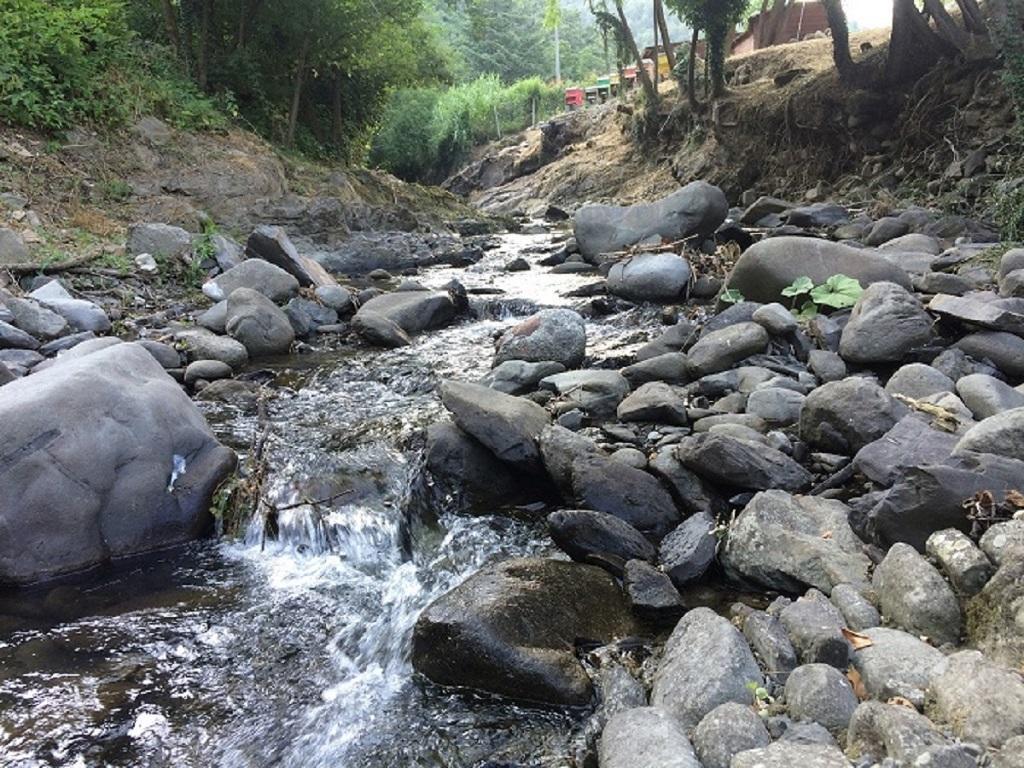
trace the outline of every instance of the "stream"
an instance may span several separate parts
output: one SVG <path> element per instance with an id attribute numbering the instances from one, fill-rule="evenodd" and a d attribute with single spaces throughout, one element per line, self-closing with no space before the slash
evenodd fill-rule
<path id="1" fill-rule="evenodd" d="M 488 697 L 442 690 L 413 676 L 409 656 L 411 630 L 422 608 L 491 561 L 527 554 L 554 555 L 537 512 L 458 516 L 442 500 L 427 494 L 428 515 L 416 479 L 422 457 L 422 429 L 445 416 L 434 389 L 444 376 L 476 381 L 490 369 L 494 332 L 542 307 L 574 304 L 563 294 L 593 281 L 593 276 L 553 275 L 535 264 L 550 236 L 508 235 L 476 265 L 463 269 L 441 267 L 422 270 L 417 280 L 435 289 L 456 277 L 471 291 L 476 317 L 417 338 L 413 347 L 390 351 L 338 345 L 273 363 L 278 384 L 270 409 L 268 500 L 282 507 L 347 492 L 318 513 L 306 505 L 281 513 L 279 538 L 265 541 L 258 521 L 238 541 L 210 540 L 113 569 L 85 580 L 30 592 L 0 593 L 0 766 L 204 766 L 247 767 L 561 766 L 583 714 L 522 708 Z M 635 310 L 588 322 L 588 356 L 601 359 L 628 354 L 657 322 L 656 316 Z M 220 440 L 244 453 L 257 427 L 255 418 L 221 405 L 201 404 Z M 534 264 L 529 272 L 507 273 L 503 266 L 520 254 Z"/>

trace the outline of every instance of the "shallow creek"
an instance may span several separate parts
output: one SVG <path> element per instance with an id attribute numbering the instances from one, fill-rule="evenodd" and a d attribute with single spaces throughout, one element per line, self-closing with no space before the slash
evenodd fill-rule
<path id="1" fill-rule="evenodd" d="M 420 337 L 412 347 L 392 352 L 340 346 L 276 363 L 279 387 L 268 411 L 274 429 L 269 444 L 269 499 L 278 505 L 350 491 L 317 516 L 306 506 L 282 513 L 279 539 L 264 541 L 257 524 L 240 541 L 211 540 L 72 583 L 31 592 L 0 594 L 0 766 L 100 766 L 352 767 L 562 765 L 580 714 L 519 708 L 485 697 L 445 691 L 414 678 L 408 658 L 411 629 L 423 607 L 489 561 L 530 553 L 553 553 L 536 515 L 454 516 L 435 498 L 427 521 L 409 511 L 420 455 L 418 433 L 444 416 L 434 388 L 443 376 L 477 381 L 490 367 L 493 333 L 540 307 L 573 304 L 564 294 L 594 278 L 549 274 L 527 250 L 550 241 L 546 236 L 507 235 L 481 262 L 466 269 L 425 269 L 418 280 L 438 288 L 455 276 L 469 289 L 494 288 L 501 293 L 472 296 L 478 317 Z M 599 359 L 628 354 L 656 323 L 654 315 L 634 311 L 588 322 L 588 355 Z M 243 452 L 251 442 L 256 420 L 231 409 L 204 407 L 219 438 Z M 503 265 L 524 252 L 535 267 L 529 272 L 505 273 Z"/>

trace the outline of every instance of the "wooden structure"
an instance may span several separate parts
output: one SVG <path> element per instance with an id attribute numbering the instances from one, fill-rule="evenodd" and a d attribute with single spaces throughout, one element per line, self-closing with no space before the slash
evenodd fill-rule
<path id="1" fill-rule="evenodd" d="M 585 103 L 585 92 L 583 88 L 567 88 L 565 92 L 565 105 L 567 109 L 572 110 L 583 107 Z"/>
<path id="2" fill-rule="evenodd" d="M 771 46 L 804 40 L 812 34 L 829 31 L 827 15 L 824 5 L 818 0 L 808 0 L 789 4 L 780 11 L 785 17 L 780 20 L 775 18 L 771 10 L 750 18 L 748 29 L 733 41 L 731 51 L 733 55 L 744 54 Z M 767 39 L 772 30 L 778 28 L 774 41 Z"/>

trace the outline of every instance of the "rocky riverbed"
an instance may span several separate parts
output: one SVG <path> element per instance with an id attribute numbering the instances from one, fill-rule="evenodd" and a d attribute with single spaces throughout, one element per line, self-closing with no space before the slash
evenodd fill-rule
<path id="1" fill-rule="evenodd" d="M 366 235 L 330 249 L 295 246 L 284 229 L 261 225 L 242 243 L 209 240 L 161 223 L 133 227 L 125 248 L 138 272 L 112 296 L 82 293 L 73 280 L 26 277 L 0 295 L 0 583 L 0 745 L 7 765 L 596 766 L 604 768 L 803 766 L 1018 766 L 1024 764 L 1024 278 L 1024 252 L 999 245 L 985 224 L 911 207 L 877 219 L 833 203 L 804 206 L 765 197 L 732 209 L 719 189 L 697 182 L 650 206 L 581 208 L 570 230 L 531 222 L 523 234 L 494 237 Z M 182 258 L 203 270 L 202 298 L 153 307 L 161 272 Z M 256 487 L 258 502 L 236 537 L 203 538 L 211 527 L 228 525 L 229 491 Z"/>

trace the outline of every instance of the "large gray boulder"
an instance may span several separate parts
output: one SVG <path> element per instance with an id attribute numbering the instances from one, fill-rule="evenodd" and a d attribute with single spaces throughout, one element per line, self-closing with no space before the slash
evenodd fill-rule
<path id="1" fill-rule="evenodd" d="M 284 303 L 297 295 L 300 287 L 298 280 L 283 269 L 260 259 L 250 259 L 243 262 L 204 284 L 203 293 L 216 302 L 226 299 L 238 288 L 248 288 L 259 292 L 275 303 Z"/>
<path id="2" fill-rule="evenodd" d="M 1010 552 L 999 568 L 976 597 L 967 606 L 967 633 L 972 645 L 985 652 L 988 657 L 1009 667 L 1020 668 L 1024 665 L 1024 550 L 1018 548 Z"/>
<path id="3" fill-rule="evenodd" d="M 187 361 L 191 363 L 198 360 L 219 360 L 228 364 L 236 370 L 245 365 L 249 359 L 246 347 L 240 342 L 227 336 L 221 336 L 201 328 L 188 328 L 175 332 L 175 340 L 183 346 L 186 354 Z"/>
<path id="4" fill-rule="evenodd" d="M 927 714 L 935 721 L 947 723 L 958 737 L 977 743 L 987 748 L 998 748 L 1011 738 L 1024 735 L 1024 680 L 1018 672 L 994 663 L 977 651 L 961 651 L 951 656 L 933 673 L 929 691 Z"/>
<path id="5" fill-rule="evenodd" d="M 228 335 L 244 345 L 250 357 L 255 358 L 286 354 L 295 340 L 295 333 L 288 316 L 269 299 L 253 289 L 240 288 L 233 291 L 228 299 L 225 327 Z"/>
<path id="6" fill-rule="evenodd" d="M 1024 379 L 1024 338 L 1011 333 L 992 331 L 980 331 L 964 337 L 955 344 L 955 348 L 959 349 L 977 361 L 989 361 L 1001 371 L 1018 382 Z"/>
<path id="7" fill-rule="evenodd" d="M 175 258 L 189 251 L 192 245 L 192 237 L 187 231 L 179 227 L 160 223 L 136 223 L 129 228 L 127 246 L 128 255 L 133 257 L 138 255 L 147 253 L 155 257 Z"/>
<path id="8" fill-rule="evenodd" d="M 640 707 L 621 712 L 612 717 L 605 726 L 599 743 L 598 756 L 598 768 L 701 768 L 685 731 L 668 711 L 654 707 Z"/>
<path id="9" fill-rule="evenodd" d="M 956 381 L 956 391 L 977 420 L 983 420 L 1008 410 L 1024 408 L 1024 393 L 1016 390 L 1004 382 L 985 374 L 971 374 Z"/>
<path id="10" fill-rule="evenodd" d="M 548 529 L 554 543 L 574 560 L 581 562 L 595 562 L 603 565 L 617 576 L 621 576 L 626 562 L 636 560 L 653 561 L 655 554 L 654 547 L 635 527 L 612 515 L 589 510 L 559 510 L 547 516 Z"/>
<path id="11" fill-rule="evenodd" d="M 769 490 L 756 495 L 732 524 L 721 555 L 722 563 L 726 570 L 743 579 L 771 589 L 793 593 L 801 592 L 810 586 L 829 594 L 836 585 L 846 583 L 867 584 L 870 561 L 848 523 L 849 509 L 839 501 L 807 496 L 794 496 L 779 490 Z"/>
<path id="12" fill-rule="evenodd" d="M 688 352 L 688 361 L 693 378 L 698 378 L 730 369 L 745 358 L 764 352 L 770 341 L 769 333 L 759 324 L 752 322 L 743 322 L 703 335 L 700 339 Z"/>
<path id="13" fill-rule="evenodd" d="M 13 325 L 37 339 L 46 340 L 54 339 L 65 334 L 68 329 L 68 323 L 65 318 L 32 299 L 14 297 L 7 294 L 0 288 L 0 299 L 13 316 Z"/>
<path id="14" fill-rule="evenodd" d="M 17 232 L 5 227 L 0 227 L 0 266 L 5 266 L 27 264 L 30 260 L 29 251 L 22 238 Z"/>
<path id="15" fill-rule="evenodd" d="M 782 300 L 781 291 L 800 277 L 807 276 L 816 284 L 823 284 L 833 275 L 842 274 L 857 279 L 863 287 L 878 282 L 891 282 L 908 289 L 912 288 L 909 276 L 905 271 L 874 252 L 824 240 L 800 237 L 778 237 L 764 240 L 750 247 L 738 260 L 728 279 L 726 287 L 740 292 L 747 300 L 768 303 Z"/>
<path id="16" fill-rule="evenodd" d="M 816 663 L 800 666 L 791 672 L 785 686 L 786 706 L 791 717 L 799 721 L 809 721 L 819 723 L 835 735 L 846 730 L 858 704 L 858 699 L 847 676 L 831 665 Z"/>
<path id="17" fill-rule="evenodd" d="M 444 327 L 455 319 L 457 312 L 455 303 L 448 292 L 415 291 L 398 291 L 375 297 L 360 307 L 353 320 L 353 325 L 363 338 L 370 343 L 380 343 L 377 334 L 368 332 L 366 328 L 371 328 L 381 321 L 395 327 L 408 336 L 425 331 Z M 392 344 L 385 346 L 398 346 Z"/>
<path id="18" fill-rule="evenodd" d="M 1024 407 L 1003 412 L 985 419 L 968 431 L 956 446 L 955 453 L 962 454 L 970 452 L 993 454 L 1024 461 Z"/>
<path id="19" fill-rule="evenodd" d="M 654 476 L 624 463 L 599 455 L 585 454 L 574 459 L 571 466 L 572 492 L 578 507 L 607 513 L 625 521 L 652 539 L 659 540 L 675 527 L 680 516 L 669 493 Z"/>
<path id="20" fill-rule="evenodd" d="M 932 320 L 914 295 L 899 285 L 889 282 L 880 282 L 869 285 L 854 307 L 850 319 L 842 333 L 839 352 L 846 361 L 865 364 L 901 361 L 910 351 L 927 343 L 931 336 Z"/>
<path id="21" fill-rule="evenodd" d="M 811 474 L 789 456 L 769 446 L 714 432 L 706 432 L 682 439 L 674 454 L 687 469 L 716 484 L 751 490 L 765 490 L 776 488 L 792 491 L 800 491 L 808 488 L 813 478 Z"/>
<path id="22" fill-rule="evenodd" d="M 907 470 L 919 466 L 939 463 L 949 458 L 959 439 L 955 434 L 932 428 L 928 422 L 915 413 L 902 419 L 882 437 L 861 449 L 854 458 L 854 464 L 859 472 L 882 487 L 889 487 Z"/>
<path id="23" fill-rule="evenodd" d="M 741 752 L 733 758 L 730 768 L 805 768 L 851 768 L 851 764 L 836 746 L 824 744 L 807 744 L 792 740 L 782 740 L 763 748 Z"/>
<path id="24" fill-rule="evenodd" d="M 800 437 L 817 449 L 852 456 L 865 446 L 881 438 L 909 411 L 877 384 L 865 378 L 850 377 L 839 381 L 827 383 L 813 391 L 806 399 L 800 421 Z"/>
<path id="25" fill-rule="evenodd" d="M 884 700 L 899 696 L 918 704 L 923 702 L 924 694 L 933 673 L 943 662 L 945 658 L 941 651 L 911 634 L 891 628 L 875 627 L 862 630 L 872 643 L 856 650 L 852 655 L 852 661 L 868 694 L 873 698 Z"/>
<path id="26" fill-rule="evenodd" d="M 3 425 L 5 458 L 0 459 L 0 583 L 26 584 L 91 568 L 118 558 L 140 554 L 194 539 L 205 531 L 211 521 L 209 506 L 214 490 L 234 466 L 234 454 L 217 442 L 199 411 L 147 350 L 135 344 L 120 344 L 76 360 L 70 360 L 0 388 L 0 421 Z"/>
<path id="27" fill-rule="evenodd" d="M 300 286 L 317 288 L 337 286 L 337 282 L 320 263 L 299 253 L 282 228 L 271 226 L 260 226 L 250 236 L 246 244 L 245 253 L 247 258 L 264 260 L 286 271 L 298 280 Z"/>
<path id="28" fill-rule="evenodd" d="M 744 751 L 765 747 L 770 743 L 770 736 L 761 718 L 751 707 L 734 702 L 727 702 L 714 709 L 700 721 L 693 734 L 694 745 L 703 768 L 729 768 L 733 756 Z"/>
<path id="29" fill-rule="evenodd" d="M 873 585 L 877 593 L 882 616 L 898 626 L 914 634 L 927 637 L 938 645 L 959 642 L 962 629 L 962 620 L 959 604 L 952 590 L 939 572 L 912 547 L 902 542 L 892 546 L 887 555 L 874 572 Z"/>
<path id="30" fill-rule="evenodd" d="M 857 707 L 849 724 L 848 737 L 848 752 L 854 756 L 865 760 L 869 759 L 877 764 L 889 757 L 900 765 L 909 765 L 919 756 L 932 748 L 952 743 L 938 731 L 929 719 L 908 707 L 874 701 L 865 701 Z"/>
<path id="31" fill-rule="evenodd" d="M 545 410 L 531 401 L 497 392 L 484 386 L 448 380 L 442 383 L 440 390 L 442 402 L 449 411 L 458 427 L 476 439 L 503 461 L 523 470 L 540 471 L 542 466 L 538 440 L 541 433 L 550 423 L 550 417 Z"/>
<path id="32" fill-rule="evenodd" d="M 637 631 L 624 595 L 613 577 L 599 568 L 562 561 L 538 559 L 516 559 L 485 567 L 426 608 L 415 625 L 412 643 L 412 663 L 417 672 L 442 685 L 466 687 L 527 701 L 553 705 L 588 705 L 593 695 L 593 686 L 575 651 L 580 638 L 604 644 Z"/>
<path id="33" fill-rule="evenodd" d="M 748 705 L 753 701 L 749 684 L 762 685 L 763 677 L 750 649 L 740 632 L 727 620 L 707 608 L 697 608 L 686 614 L 677 625 L 666 644 L 664 654 L 655 672 L 651 704 L 670 710 L 687 732 L 692 729 L 712 710 L 728 701 Z"/>
<path id="34" fill-rule="evenodd" d="M 577 212 L 574 224 L 575 235 L 581 252 L 589 259 L 601 254 L 621 251 L 654 237 L 673 242 L 695 234 L 710 234 L 720 226 L 728 214 L 728 205 L 725 195 L 720 189 L 705 182 L 696 181 L 654 203 L 644 203 L 625 207 L 606 205 L 586 205 Z"/>
<path id="35" fill-rule="evenodd" d="M 569 309 L 559 308 L 540 311 L 505 332 L 498 341 L 494 362 L 495 367 L 509 361 L 523 361 L 531 363 L 550 362 L 559 363 L 567 369 L 576 368 L 583 364 L 587 338 L 584 320 L 578 313 Z"/>
<path id="36" fill-rule="evenodd" d="M 671 302 L 685 299 L 688 292 L 689 284 L 693 273 L 687 260 L 675 254 L 676 253 L 646 253 L 628 258 L 613 265 L 608 273 L 607 284 L 608 291 L 614 295 L 634 301 Z"/>

